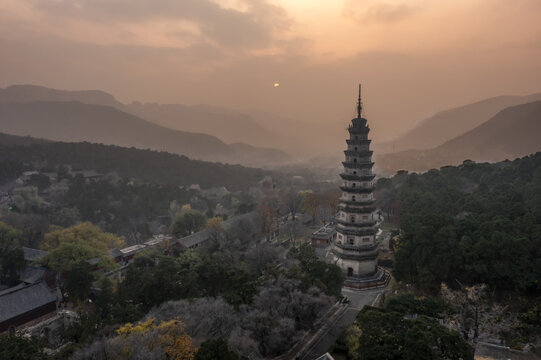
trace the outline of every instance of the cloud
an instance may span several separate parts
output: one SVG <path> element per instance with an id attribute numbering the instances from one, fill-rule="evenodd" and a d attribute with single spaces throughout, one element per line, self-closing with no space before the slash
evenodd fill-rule
<path id="1" fill-rule="evenodd" d="M 377 2 L 354 0 L 349 0 L 344 7 L 343 14 L 347 17 L 352 19 L 357 22 L 366 23 L 392 23 L 401 21 L 415 15 L 419 7 L 410 3 L 393 3 Z"/>
<path id="2" fill-rule="evenodd" d="M 124 24 L 142 24 L 155 22 L 172 23 L 182 23 L 192 25 L 187 27 L 192 34 L 178 32 L 178 36 L 198 37 L 218 46 L 235 49 L 260 49 L 271 45 L 277 32 L 287 30 L 290 21 L 282 8 L 273 5 L 264 0 L 257 0 L 247 1 L 243 10 L 232 8 L 226 8 L 210 0 L 136 0 L 29 0 L 34 8 L 47 15 L 61 19 L 78 20 L 98 24 L 114 24 L 120 27 Z"/>

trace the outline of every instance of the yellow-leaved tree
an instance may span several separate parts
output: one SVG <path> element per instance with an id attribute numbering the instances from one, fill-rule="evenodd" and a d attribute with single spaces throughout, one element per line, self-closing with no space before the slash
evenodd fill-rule
<path id="1" fill-rule="evenodd" d="M 184 325 L 181 321 L 174 319 L 157 324 L 155 319 L 152 318 L 146 321 L 140 322 L 135 325 L 128 323 L 121 327 L 117 331 L 118 337 L 112 341 L 129 344 L 135 341 L 145 347 L 149 350 L 153 350 L 160 347 L 164 352 L 168 359 L 177 360 L 189 360 L 193 359 L 197 349 L 193 346 L 192 339 L 185 331 Z M 129 347 L 127 347 L 122 350 L 127 355 L 133 350 Z"/>

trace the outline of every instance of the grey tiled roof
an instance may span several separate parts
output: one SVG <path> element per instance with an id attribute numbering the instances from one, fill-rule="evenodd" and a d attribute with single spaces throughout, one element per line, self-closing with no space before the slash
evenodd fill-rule
<path id="1" fill-rule="evenodd" d="M 20 277 L 20 280 L 28 284 L 33 284 L 42 280 L 45 274 L 46 270 L 46 269 L 42 267 L 26 266 L 26 267 Z"/>
<path id="2" fill-rule="evenodd" d="M 22 286 L 21 285 L 2 291 L 0 294 L 0 323 L 37 308 L 52 302 L 56 302 L 56 298 L 44 282 L 40 282 L 32 285 Z"/>
<path id="3" fill-rule="evenodd" d="M 111 257 L 115 258 L 121 256 L 122 256 L 122 252 L 117 248 L 115 248 L 111 250 L 110 249 L 109 253 Z"/>
<path id="4" fill-rule="evenodd" d="M 201 231 L 196 233 L 182 238 L 178 240 L 177 240 L 183 247 L 188 248 L 198 245 L 208 240 L 210 236 L 210 232 L 207 230 L 203 230 Z"/>
<path id="5" fill-rule="evenodd" d="M 203 243 L 209 239 L 211 235 L 211 232 L 207 230 L 203 230 L 196 233 L 176 240 L 176 242 L 181 244 L 183 247 L 188 248 L 194 247 Z M 244 220 L 253 221 L 257 219 L 259 215 L 255 212 L 251 212 L 241 215 L 240 215 L 225 221 L 222 223 L 222 227 L 224 230 L 228 230 L 236 224 Z"/>
<path id="6" fill-rule="evenodd" d="M 23 250 L 24 254 L 24 259 L 27 261 L 35 261 L 40 259 L 44 257 L 49 254 L 49 252 L 43 250 L 25 247 L 20 248 Z"/>

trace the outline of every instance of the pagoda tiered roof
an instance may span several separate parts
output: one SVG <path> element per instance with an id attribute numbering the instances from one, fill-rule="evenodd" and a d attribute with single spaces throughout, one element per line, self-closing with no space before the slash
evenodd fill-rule
<path id="1" fill-rule="evenodd" d="M 362 157 L 371 156 L 373 153 L 373 151 L 369 150 L 363 150 L 359 151 L 353 150 L 345 150 L 344 152 L 346 156 L 351 156 Z"/>
<path id="2" fill-rule="evenodd" d="M 359 127 L 349 126 L 348 129 L 349 133 L 352 134 L 368 134 L 370 129 L 367 127 Z"/>
<path id="3" fill-rule="evenodd" d="M 337 223 L 345 226 L 354 227 L 356 228 L 369 227 L 373 226 L 377 224 L 377 222 L 373 220 L 362 222 L 349 222 L 345 220 L 337 219 Z"/>
<path id="4" fill-rule="evenodd" d="M 366 214 L 371 213 L 375 211 L 375 207 L 351 207 L 344 204 L 339 204 L 338 207 L 342 210 L 349 213 L 364 214 Z"/>
<path id="5" fill-rule="evenodd" d="M 346 200 L 341 198 L 339 198 L 339 202 L 342 204 L 349 205 L 353 205 L 364 206 L 371 205 L 376 201 L 373 199 L 361 199 L 357 201 Z"/>
<path id="6" fill-rule="evenodd" d="M 351 174 L 341 173 L 340 176 L 342 179 L 347 180 L 366 181 L 372 181 L 375 177 L 375 175 L 365 175 Z"/>
<path id="7" fill-rule="evenodd" d="M 374 164 L 374 162 L 352 162 L 345 161 L 341 163 L 344 165 L 343 166 L 347 168 L 357 168 L 355 169 L 371 168 Z"/>
<path id="8" fill-rule="evenodd" d="M 356 229 L 348 228 L 342 228 L 343 225 L 339 224 L 338 228 L 337 226 L 337 231 L 342 234 L 347 235 L 361 236 L 370 235 L 374 235 L 377 233 L 377 229 L 373 227 L 366 228 L 354 228 Z"/>
<path id="9" fill-rule="evenodd" d="M 344 186 L 340 186 L 340 189 L 346 192 L 353 193 L 360 193 L 358 194 L 365 193 L 371 193 L 373 192 L 375 188 L 373 186 L 367 187 L 354 187 Z"/>
<path id="10" fill-rule="evenodd" d="M 346 139 L 346 143 L 349 145 L 370 145 L 371 141 L 370 139 Z"/>
<path id="11" fill-rule="evenodd" d="M 379 251 L 378 249 L 377 249 L 373 251 L 361 251 L 357 253 L 344 253 L 340 251 L 337 251 L 340 249 L 336 247 L 332 249 L 332 253 L 337 256 L 343 259 L 360 260 L 358 261 L 365 260 L 371 260 L 377 258 Z"/>
<path id="12" fill-rule="evenodd" d="M 378 244 L 374 243 L 375 244 L 363 245 L 352 245 L 341 243 L 336 242 L 335 245 L 340 248 L 344 250 L 355 251 L 367 251 L 374 250 L 378 248 Z"/>

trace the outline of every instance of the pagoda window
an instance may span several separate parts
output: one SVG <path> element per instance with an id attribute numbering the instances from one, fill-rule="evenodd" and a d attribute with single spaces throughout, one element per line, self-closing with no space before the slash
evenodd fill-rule
<path id="1" fill-rule="evenodd" d="M 352 201 L 355 202 L 356 201 L 356 197 L 354 194 L 352 197 Z"/>
<path id="2" fill-rule="evenodd" d="M 350 220 L 353 224 L 355 221 L 355 216 L 351 216 L 350 219 Z"/>
<path id="3" fill-rule="evenodd" d="M 347 276 L 353 276 L 353 268 L 349 267 L 348 266 L 347 272 Z"/>
<path id="4" fill-rule="evenodd" d="M 368 215 L 367 217 L 366 215 L 361 218 L 364 220 L 368 220 Z"/>
<path id="5" fill-rule="evenodd" d="M 352 183 L 352 187 L 355 188 L 356 187 L 356 183 Z"/>
<path id="6" fill-rule="evenodd" d="M 353 171 L 353 174 L 356 175 L 358 173 L 355 171 Z"/>
<path id="7" fill-rule="evenodd" d="M 355 157 L 353 160 L 354 163 L 357 163 L 357 159 Z"/>
<path id="8" fill-rule="evenodd" d="M 356 151 L 359 149 L 356 147 L 353 149 Z"/>
<path id="9" fill-rule="evenodd" d="M 366 237 L 367 238 L 363 238 L 363 243 L 367 243 L 370 242 L 370 238 Z"/>
<path id="10" fill-rule="evenodd" d="M 349 244 L 352 245 L 354 245 L 354 239 L 352 238 L 349 239 Z"/>

